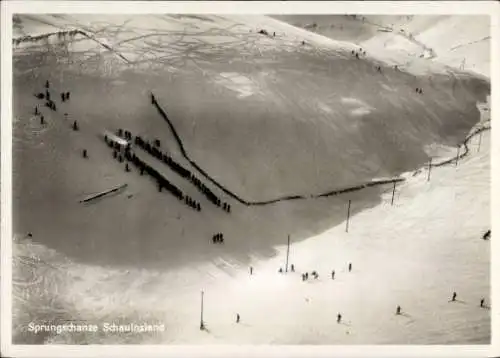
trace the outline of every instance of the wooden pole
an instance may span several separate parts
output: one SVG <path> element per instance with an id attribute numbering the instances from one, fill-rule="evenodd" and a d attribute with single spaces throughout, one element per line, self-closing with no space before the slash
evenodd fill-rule
<path id="1" fill-rule="evenodd" d="M 429 162 L 428 169 L 428 176 L 427 181 L 430 181 L 430 176 L 432 165 L 432 159 L 431 157 Z"/>
<path id="2" fill-rule="evenodd" d="M 288 264 L 289 256 L 290 240 L 290 235 L 288 235 L 287 251 L 286 260 L 286 272 L 288 272 Z"/>
<path id="3" fill-rule="evenodd" d="M 396 182 L 394 182 L 393 185 L 393 189 L 391 202 L 391 206 L 393 205 L 395 192 L 396 184 Z"/>
<path id="4" fill-rule="evenodd" d="M 200 326 L 200 330 L 203 330 L 204 329 L 203 314 L 203 303 L 204 293 L 202 289 L 201 294 L 201 309 Z"/>
<path id="5" fill-rule="evenodd" d="M 460 145 L 458 145 L 457 148 L 457 153 L 456 162 L 456 166 L 458 166 L 459 155 L 460 149 Z"/>
<path id="6" fill-rule="evenodd" d="M 349 200 L 348 205 L 347 217 L 346 226 L 346 232 L 348 232 L 349 225 L 350 211 L 351 204 L 351 200 Z"/>
<path id="7" fill-rule="evenodd" d="M 480 132 L 479 135 L 478 151 L 479 152 L 480 150 L 482 138 L 482 132 Z"/>

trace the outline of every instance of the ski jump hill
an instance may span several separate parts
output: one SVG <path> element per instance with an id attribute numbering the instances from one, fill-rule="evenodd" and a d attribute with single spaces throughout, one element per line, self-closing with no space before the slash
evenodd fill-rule
<path id="1" fill-rule="evenodd" d="M 485 341 L 490 336 L 488 311 L 472 311 L 474 301 L 489 294 L 489 245 L 478 238 L 489 228 L 489 81 L 484 59 L 439 61 L 455 52 L 449 42 L 444 50 L 421 32 L 408 39 L 394 28 L 389 31 L 388 19 L 345 19 L 337 37 L 318 33 L 327 25 L 317 21 L 316 30 L 300 28 L 267 16 L 117 15 L 26 15 L 14 17 L 13 152 L 15 257 L 15 341 L 69 343 L 78 339 L 71 335 L 29 335 L 21 326 L 37 317 L 55 321 L 78 317 L 89 320 L 136 319 L 167 322 L 166 335 L 129 335 L 130 343 L 277 343 L 362 342 L 415 343 Z M 121 129 L 161 145 L 143 151 L 132 142 L 132 149 L 145 159 L 149 152 L 162 153 L 142 162 L 114 153 L 101 134 Z M 395 304 L 401 304 L 410 317 L 379 322 L 380 330 L 374 331 L 375 312 L 392 311 Z M 209 334 L 197 328 L 199 291 L 202 285 L 207 295 L 206 317 Z M 44 91 L 46 80 L 56 98 L 57 111 L 46 108 L 34 94 Z M 298 272 L 281 276 L 288 234 L 291 238 L 290 257 Z M 445 305 L 452 291 L 459 291 L 470 305 Z M 321 275 L 315 282 L 301 282 L 299 273 L 316 269 Z M 82 206 L 80 202 L 121 186 L 125 189 Z M 111 342 L 117 337 L 81 335 L 86 342 Z M 427 30 L 445 28 L 453 19 L 425 25 Z M 167 178 L 171 190 L 159 190 L 155 177 Z M 230 212 L 221 209 L 207 192 L 232 206 Z M 240 313 L 246 325 L 232 329 L 235 311 Z M 376 22 L 369 37 L 361 29 L 366 21 Z M 59 92 L 71 91 L 71 101 L 58 102 Z M 211 243 L 215 233 L 224 233 L 224 245 Z M 32 112 L 37 105 L 44 114 L 45 124 Z M 366 295 L 375 279 L 380 283 L 376 293 Z M 334 322 L 339 310 L 346 318 L 345 325 Z M 426 299 L 418 301 L 410 292 L 426 292 Z M 287 305 L 280 305 L 275 298 L 282 294 L 288 297 Z M 334 268 L 339 276 L 333 287 L 329 275 Z M 429 182 L 426 169 L 430 160 L 434 165 Z M 345 231 L 347 206 L 350 211 L 349 232 Z M 348 261 L 355 265 L 350 277 L 345 269 Z M 460 322 L 472 322 L 470 326 L 452 330 Z M 201 210 L 193 210 L 190 199 L 200 204 Z M 78 121 L 79 131 L 72 130 L 73 121 Z M 440 328 L 441 336 L 428 334 Z M 407 34 L 416 30 L 408 24 Z"/>

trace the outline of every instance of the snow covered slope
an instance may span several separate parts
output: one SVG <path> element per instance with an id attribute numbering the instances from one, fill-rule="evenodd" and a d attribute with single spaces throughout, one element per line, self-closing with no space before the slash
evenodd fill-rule
<path id="1" fill-rule="evenodd" d="M 408 53 L 369 51 L 358 59 L 352 53 L 360 46 L 327 38 L 266 17 L 174 16 L 91 16 L 47 15 L 17 17 L 14 56 L 14 219 L 16 266 L 15 342 L 120 342 L 120 337 L 107 334 L 89 335 L 32 335 L 22 330 L 34 318 L 55 322 L 76 319 L 91 321 L 161 320 L 168 327 L 165 335 L 129 335 L 127 342 L 368 343 L 486 342 L 489 338 L 489 312 L 476 308 L 478 296 L 488 296 L 488 244 L 476 237 L 490 225 L 486 209 L 473 206 L 487 203 L 489 187 L 488 134 L 483 135 L 482 151 L 467 158 L 457 168 L 434 169 L 430 184 L 423 173 L 399 187 L 395 208 L 386 206 L 393 185 L 373 187 L 349 194 L 315 199 L 285 201 L 263 206 L 242 205 L 207 182 L 232 208 L 231 216 L 210 204 L 188 183 L 167 168 L 168 179 L 201 202 L 203 210 L 197 213 L 166 193 L 159 194 L 154 184 L 135 169 L 128 173 L 113 157 L 100 136 L 104 130 L 123 128 L 151 139 L 160 138 L 162 148 L 184 165 L 189 167 L 169 126 L 151 104 L 150 90 L 167 113 L 191 158 L 220 183 L 251 202 L 295 194 L 307 196 L 425 167 L 431 147 L 434 155 L 451 152 L 481 118 L 476 102 L 485 100 L 490 88 L 489 80 L 424 58 L 413 59 Z M 41 107 L 46 123 L 33 116 L 34 106 L 40 103 L 33 94 L 42 90 L 47 79 L 55 93 L 71 90 L 71 101 L 57 103 L 57 113 Z M 126 192 L 90 205 L 80 205 L 81 198 L 127 183 Z M 292 240 L 291 258 L 298 272 L 284 276 L 276 272 L 283 263 L 282 245 L 290 233 Z M 198 331 L 199 289 L 206 290 L 206 320 L 209 331 Z M 321 279 L 302 283 L 299 272 L 317 270 Z M 343 233 L 347 201 L 352 200 L 350 233 Z M 224 246 L 211 244 L 210 237 L 222 231 L 226 239 Z M 454 289 L 467 304 L 445 303 Z M 391 315 L 398 303 L 414 320 Z M 335 324 L 336 313 L 341 311 L 348 326 Z M 465 319 L 473 324 L 445 333 Z M 443 322 L 447 321 L 442 336 L 433 332 Z M 239 327 L 233 323 L 236 311 L 243 316 Z M 350 276 L 344 271 L 348 261 L 355 266 Z M 70 129 L 74 119 L 81 125 L 78 133 Z M 423 301 L 414 297 L 414 292 L 426 292 Z M 328 279 L 331 269 L 337 271 L 336 281 Z M 381 287 L 374 292 L 373 279 L 379 279 Z M 248 266 L 254 266 L 254 276 L 248 277 Z M 82 149 L 88 149 L 88 160 L 82 158 Z M 269 35 L 258 34 L 264 28 Z"/>

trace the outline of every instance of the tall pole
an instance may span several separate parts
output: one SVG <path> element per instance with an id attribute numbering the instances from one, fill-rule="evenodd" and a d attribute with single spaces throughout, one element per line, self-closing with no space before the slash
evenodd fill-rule
<path id="1" fill-rule="evenodd" d="M 350 211 L 351 204 L 351 200 L 349 200 L 348 205 L 347 217 L 346 224 L 346 232 L 348 232 L 349 225 Z"/>
<path id="2" fill-rule="evenodd" d="M 427 181 L 430 181 L 430 176 L 432 165 L 432 158 L 430 158 L 428 168 L 428 176 Z"/>
<path id="3" fill-rule="evenodd" d="M 202 289 L 201 294 L 201 309 L 200 326 L 200 330 L 203 330 L 204 329 L 203 314 L 203 303 L 204 293 Z"/>
<path id="4" fill-rule="evenodd" d="M 288 235 L 287 251 L 286 260 L 286 272 L 288 272 L 288 262 L 289 256 L 290 240 L 290 235 Z"/>
<path id="5" fill-rule="evenodd" d="M 482 136 L 482 132 L 480 132 L 479 135 L 478 151 L 478 152 L 480 151 Z"/>
<path id="6" fill-rule="evenodd" d="M 459 154 L 460 149 L 460 145 L 458 145 L 457 148 L 456 164 L 456 166 L 458 166 Z"/>
<path id="7" fill-rule="evenodd" d="M 394 182 L 393 185 L 393 189 L 391 202 L 391 206 L 393 205 L 395 192 L 396 184 L 396 182 Z"/>

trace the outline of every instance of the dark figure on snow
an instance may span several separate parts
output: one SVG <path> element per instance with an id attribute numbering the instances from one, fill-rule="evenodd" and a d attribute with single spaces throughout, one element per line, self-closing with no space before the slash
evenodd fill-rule
<path id="1" fill-rule="evenodd" d="M 416 92 L 419 93 L 419 88 L 416 88 Z"/>
<path id="2" fill-rule="evenodd" d="M 45 88 L 47 88 L 48 90 L 49 86 L 49 81 L 47 80 L 45 84 Z"/>
<path id="3" fill-rule="evenodd" d="M 216 235 L 215 234 L 212 238 L 213 243 L 215 244 L 217 241 Z"/>
<path id="4" fill-rule="evenodd" d="M 302 277 L 302 281 L 305 281 L 305 275 L 303 272 L 301 275 Z"/>
<path id="5" fill-rule="evenodd" d="M 295 269 L 293 264 L 291 264 L 291 271 L 294 272 L 295 272 Z"/>
<path id="6" fill-rule="evenodd" d="M 74 131 L 78 131 L 79 129 L 79 127 L 76 120 L 75 120 L 73 124 L 73 129 Z"/>
<path id="7" fill-rule="evenodd" d="M 280 266 L 279 271 L 279 273 L 283 273 L 283 270 Z"/>
<path id="8" fill-rule="evenodd" d="M 38 99 L 44 99 L 45 97 L 45 95 L 44 94 L 40 92 L 41 93 L 38 93 L 34 96 Z"/>
<path id="9" fill-rule="evenodd" d="M 240 315 L 238 314 L 236 314 L 236 323 L 239 323 L 240 321 Z"/>
<path id="10" fill-rule="evenodd" d="M 352 268 L 352 263 L 349 263 L 348 267 L 348 271 L 351 272 Z"/>
<path id="11" fill-rule="evenodd" d="M 456 301 L 457 293 L 455 292 L 454 291 L 452 297 L 451 301 Z"/>
<path id="12" fill-rule="evenodd" d="M 128 163 L 126 163 L 125 170 L 126 172 L 130 172 L 130 169 Z"/>
<path id="13" fill-rule="evenodd" d="M 276 35 L 275 31 L 274 33 L 273 31 L 273 37 L 277 36 Z"/>
<path id="14" fill-rule="evenodd" d="M 305 41 L 303 39 L 302 44 L 303 45 L 305 45 Z"/>
<path id="15" fill-rule="evenodd" d="M 480 301 L 480 307 L 485 307 L 484 304 L 485 300 L 483 297 Z"/>
<path id="16" fill-rule="evenodd" d="M 253 268 L 254 267 L 250 266 L 250 275 L 254 274 L 253 273 Z"/>
<path id="17" fill-rule="evenodd" d="M 39 106 L 35 106 L 35 109 L 34 114 L 37 115 L 39 114 L 38 107 Z"/>
<path id="18" fill-rule="evenodd" d="M 358 60 L 359 58 L 359 54 L 357 52 L 355 55 Z"/>
<path id="19" fill-rule="evenodd" d="M 32 233 L 30 232 L 26 235 L 29 237 L 33 237 Z"/>
<path id="20" fill-rule="evenodd" d="M 65 100 L 65 93 L 61 93 L 61 101 L 64 102 Z"/>
<path id="21" fill-rule="evenodd" d="M 85 149 L 83 149 L 82 154 L 83 158 L 87 158 L 89 156 L 87 154 L 87 150 Z"/>
<path id="22" fill-rule="evenodd" d="M 67 101 L 68 100 L 70 99 L 70 92 L 69 91 L 67 92 L 66 93 L 65 97 Z"/>
<path id="23" fill-rule="evenodd" d="M 307 280 L 309 276 L 308 272 L 306 272 L 305 275 L 305 279 Z"/>
<path id="24" fill-rule="evenodd" d="M 355 53 L 354 49 L 353 51 L 352 49 L 351 54 L 354 55 Z"/>
<path id="25" fill-rule="evenodd" d="M 482 238 L 484 239 L 482 240 L 488 240 L 491 236 L 491 229 L 489 230 L 484 234 Z"/>
<path id="26" fill-rule="evenodd" d="M 396 315 L 400 315 L 401 313 L 401 308 L 398 304 L 396 311 Z"/>
<path id="27" fill-rule="evenodd" d="M 332 280 L 334 279 L 335 275 L 335 270 L 332 270 L 331 276 Z"/>
<path id="28" fill-rule="evenodd" d="M 338 312 L 337 319 L 337 323 L 340 323 L 342 318 L 342 315 L 339 313 Z"/>
<path id="29" fill-rule="evenodd" d="M 419 92 L 421 94 L 423 94 L 423 91 L 420 87 Z"/>
<path id="30" fill-rule="evenodd" d="M 41 115 L 40 120 L 40 122 L 42 125 L 45 124 L 44 117 L 45 116 Z"/>
<path id="31" fill-rule="evenodd" d="M 47 89 L 45 96 L 47 100 L 50 100 L 50 94 L 48 90 Z"/>

